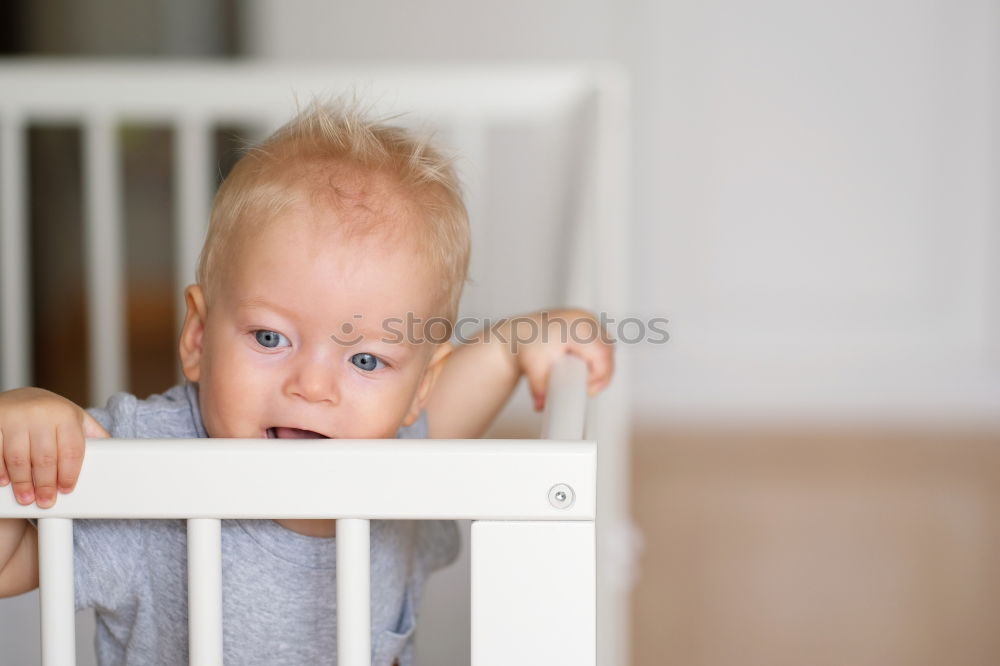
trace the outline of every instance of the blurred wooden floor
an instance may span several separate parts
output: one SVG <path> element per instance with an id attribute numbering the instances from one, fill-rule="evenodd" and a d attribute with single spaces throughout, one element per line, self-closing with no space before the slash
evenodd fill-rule
<path id="1" fill-rule="evenodd" d="M 711 428 L 640 431 L 633 444 L 633 512 L 646 540 L 633 604 L 634 666 L 819 666 L 826 665 L 879 666 L 1000 665 L 1000 433 L 828 429 L 811 433 L 780 428 L 752 432 Z"/>

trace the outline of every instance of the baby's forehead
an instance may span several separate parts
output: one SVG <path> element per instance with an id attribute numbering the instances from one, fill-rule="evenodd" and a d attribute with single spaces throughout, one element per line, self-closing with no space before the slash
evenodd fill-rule
<path id="1" fill-rule="evenodd" d="M 224 290 L 232 297 L 230 301 L 252 305 L 267 301 L 291 308 L 297 304 L 300 315 L 307 315 L 334 297 L 344 305 L 344 319 L 381 313 L 381 317 L 415 315 L 423 319 L 444 314 L 437 293 L 442 280 L 440 272 L 415 240 L 413 230 L 395 225 L 342 225 L 328 219 L 329 211 L 298 208 L 273 221 L 241 246 L 229 263 L 230 270 L 226 271 Z M 300 292 L 313 293 L 313 300 L 302 301 Z"/>

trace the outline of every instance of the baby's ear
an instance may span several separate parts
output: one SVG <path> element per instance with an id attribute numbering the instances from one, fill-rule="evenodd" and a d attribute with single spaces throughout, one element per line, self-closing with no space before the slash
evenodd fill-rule
<path id="1" fill-rule="evenodd" d="M 186 314 L 181 333 L 179 346 L 181 366 L 185 377 L 190 381 L 195 382 L 199 381 L 206 313 L 204 294 L 202 288 L 198 285 L 190 285 L 185 289 Z"/>
<path id="2" fill-rule="evenodd" d="M 428 364 L 423 373 L 403 424 L 407 426 L 412 425 L 418 418 L 444 365 L 445 361 L 453 351 L 453 345 L 449 342 L 438 344 Z"/>

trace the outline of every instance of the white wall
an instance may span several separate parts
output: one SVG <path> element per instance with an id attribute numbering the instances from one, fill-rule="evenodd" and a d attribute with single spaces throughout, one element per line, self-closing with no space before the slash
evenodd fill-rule
<path id="1" fill-rule="evenodd" d="M 319 0 L 301 0 L 291 4 L 275 0 L 253 0 L 248 3 L 244 26 L 243 43 L 249 54 L 270 58 L 319 58 L 354 61 L 414 59 L 439 60 L 500 58 L 507 59 L 546 58 L 588 58 L 597 55 L 612 55 L 616 35 L 613 26 L 621 13 L 610 0 L 559 0 L 492 2 L 463 2 L 459 0 L 427 0 L 417 3 L 400 0 L 373 0 L 363 3 L 344 3 Z"/>
<path id="2" fill-rule="evenodd" d="M 637 227 L 646 239 L 635 247 L 640 308 L 671 313 L 674 337 L 663 357 L 635 370 L 669 414 L 793 418 L 805 412 L 831 418 L 962 418 L 962 414 L 996 418 L 1000 385 L 998 236 L 1000 19 L 996 0 L 832 3 L 780 1 L 746 3 L 719 1 L 646 4 L 632 17 L 637 127 Z"/>
<path id="3" fill-rule="evenodd" d="M 252 3 L 244 43 L 259 57 L 345 60 L 613 58 L 625 64 L 633 76 L 634 127 L 633 314 L 670 318 L 670 343 L 631 349 L 639 392 L 638 418 L 769 418 L 991 420 L 1000 419 L 1000 235 L 997 222 L 1000 206 L 1000 1 L 884 0 L 833 3 L 783 0 L 633 1 L 517 0 L 498 4 L 455 1 L 347 3 L 303 1 L 293 4 L 261 0 Z"/>

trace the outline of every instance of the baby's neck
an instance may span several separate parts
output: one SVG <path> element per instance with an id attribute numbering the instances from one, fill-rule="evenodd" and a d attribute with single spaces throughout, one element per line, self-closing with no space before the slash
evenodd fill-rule
<path id="1" fill-rule="evenodd" d="M 276 519 L 275 522 L 287 529 L 306 536 L 329 538 L 335 536 L 336 528 L 336 521 L 332 519 Z"/>

